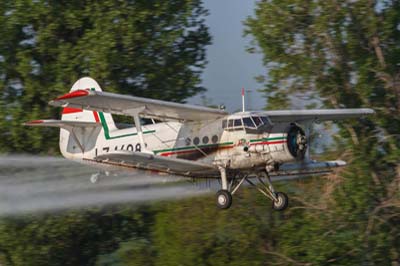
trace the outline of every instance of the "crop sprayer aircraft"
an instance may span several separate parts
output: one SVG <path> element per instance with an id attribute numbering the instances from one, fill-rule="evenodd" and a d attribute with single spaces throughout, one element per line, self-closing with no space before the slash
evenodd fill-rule
<path id="1" fill-rule="evenodd" d="M 230 208 L 232 201 L 232 196 L 245 181 L 272 200 L 272 207 L 276 210 L 284 210 L 288 205 L 288 197 L 282 192 L 276 192 L 271 182 L 271 176 L 279 180 L 280 176 L 294 175 L 298 176 L 327 173 L 336 167 L 345 166 L 345 162 L 340 160 L 319 162 L 310 159 L 307 147 L 309 136 L 300 124 L 308 126 L 314 122 L 358 117 L 374 113 L 372 109 L 291 110 L 246 112 L 241 112 L 230 114 L 223 110 L 157 100 L 103 92 L 96 81 L 87 76 L 78 80 L 73 86 L 70 92 L 51 101 L 50 105 L 63 107 L 61 120 L 38 120 L 27 122 L 28 126 L 47 126 L 60 128 L 59 146 L 64 157 L 85 163 L 92 163 L 152 170 L 194 178 L 213 178 L 220 179 L 221 189 L 217 193 L 217 207 L 224 209 Z M 133 117 L 134 125 L 128 128 L 121 128 L 113 121 L 112 114 Z"/>

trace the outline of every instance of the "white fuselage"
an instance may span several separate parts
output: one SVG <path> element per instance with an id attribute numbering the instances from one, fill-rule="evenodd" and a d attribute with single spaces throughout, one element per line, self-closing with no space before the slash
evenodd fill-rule
<path id="1" fill-rule="evenodd" d="M 143 136 L 145 145 L 140 141 L 136 127 L 121 129 L 106 124 L 100 113 L 99 122 L 102 122 L 102 127 L 91 129 L 75 129 L 75 137 L 68 131 L 61 128 L 60 139 L 60 148 L 64 157 L 75 160 L 94 160 L 97 156 L 109 153 L 116 153 L 120 151 L 145 152 L 157 155 L 197 161 L 209 164 L 222 165 L 231 169 L 248 169 L 283 163 L 295 160 L 294 156 L 290 153 L 287 143 L 288 139 L 287 132 L 288 125 L 275 125 L 252 132 L 241 127 L 223 127 L 224 120 L 228 122 L 229 117 L 212 121 L 192 122 L 164 122 L 142 125 Z"/>

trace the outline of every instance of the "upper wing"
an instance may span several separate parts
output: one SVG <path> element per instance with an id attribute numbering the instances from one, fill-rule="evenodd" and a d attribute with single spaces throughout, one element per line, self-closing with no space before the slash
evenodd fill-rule
<path id="1" fill-rule="evenodd" d="M 167 173 L 193 177 L 214 177 L 219 176 L 219 171 L 215 166 L 193 161 L 185 160 L 176 158 L 164 157 L 142 152 L 128 152 L 120 151 L 117 153 L 111 153 L 97 156 L 95 160 L 99 162 L 122 166 L 139 168 L 140 169 L 156 170 Z"/>
<path id="2" fill-rule="evenodd" d="M 204 107 L 176 103 L 158 100 L 104 92 L 99 91 L 77 90 L 59 97 L 49 103 L 52 105 L 57 106 L 67 106 L 75 108 L 80 108 L 90 110 L 100 111 L 124 115 L 129 115 L 140 110 L 140 115 L 145 117 L 165 119 L 190 120 L 192 121 L 201 120 L 208 120 L 220 118 L 228 114 L 228 113 L 222 110 Z"/>
<path id="3" fill-rule="evenodd" d="M 322 109 L 300 110 L 284 110 L 268 111 L 262 112 L 262 114 L 268 116 L 272 122 L 299 122 L 309 120 L 317 122 L 320 121 L 334 120 L 338 120 L 350 118 L 354 118 L 366 115 L 373 114 L 374 110 L 367 108 L 360 108 L 358 109 Z"/>

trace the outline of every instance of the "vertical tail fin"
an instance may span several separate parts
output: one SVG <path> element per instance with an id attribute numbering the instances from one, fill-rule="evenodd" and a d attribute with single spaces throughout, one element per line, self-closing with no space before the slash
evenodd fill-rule
<path id="1" fill-rule="evenodd" d="M 60 141 L 59 143 L 61 152 L 65 157 L 73 159 L 79 159 L 83 157 L 85 153 L 94 153 L 94 149 L 98 140 L 104 138 L 104 134 L 102 132 L 107 133 L 111 130 L 115 129 L 115 125 L 111 115 L 112 114 L 75 108 L 67 107 L 63 107 L 61 118 L 61 120 L 101 123 L 102 127 L 94 130 L 83 128 L 77 128 L 71 131 L 61 128 L 60 133 Z M 90 90 L 101 91 L 99 84 L 93 79 L 89 77 L 84 77 L 75 82 L 70 91 L 71 92 L 78 90 Z"/>
<path id="2" fill-rule="evenodd" d="M 98 112 L 94 111 L 85 110 L 76 108 L 64 107 L 62 113 L 61 120 L 76 120 L 88 122 L 95 122 L 102 123 L 105 127 L 104 123 L 110 129 L 116 128 L 113 120 L 111 114 L 107 113 L 103 113 L 100 117 Z M 89 90 L 102 91 L 98 83 L 93 79 L 89 77 L 84 77 L 75 82 L 70 91 L 71 92 L 78 90 Z"/>

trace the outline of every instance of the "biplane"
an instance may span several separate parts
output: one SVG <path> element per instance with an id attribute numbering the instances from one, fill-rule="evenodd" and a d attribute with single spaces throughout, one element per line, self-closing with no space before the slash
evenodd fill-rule
<path id="1" fill-rule="evenodd" d="M 214 178 L 219 180 L 221 188 L 216 195 L 217 206 L 222 209 L 228 209 L 232 203 L 232 196 L 244 182 L 256 187 L 262 194 L 271 199 L 273 210 L 284 210 L 288 205 L 288 198 L 286 194 L 275 190 L 270 179 L 279 180 L 280 176 L 294 175 L 301 176 L 326 173 L 347 164 L 342 160 L 324 161 L 313 161 L 309 155 L 309 135 L 306 127 L 315 122 L 355 118 L 375 113 L 372 109 L 365 108 L 359 109 L 284 110 L 272 111 L 244 111 L 231 114 L 224 110 L 104 92 L 93 78 L 85 77 L 78 80 L 69 92 L 49 102 L 53 106 L 62 107 L 61 120 L 36 120 L 24 123 L 29 126 L 43 126 L 60 128 L 59 146 L 62 154 L 65 158 L 91 164 L 136 168 L 162 172 L 192 178 Z M 113 115 L 120 115 L 131 117 L 132 123 L 122 125 L 114 122 Z"/>

